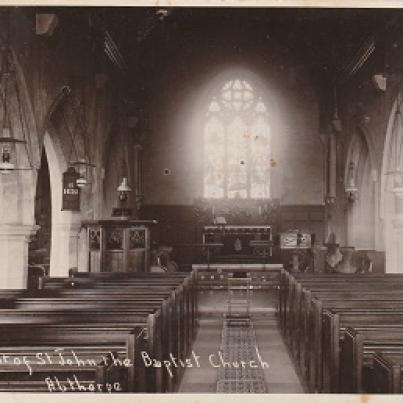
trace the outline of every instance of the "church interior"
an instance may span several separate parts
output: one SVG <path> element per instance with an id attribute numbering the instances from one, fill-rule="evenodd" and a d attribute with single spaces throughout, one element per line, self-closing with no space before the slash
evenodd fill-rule
<path id="1" fill-rule="evenodd" d="M 390 394 L 403 392 L 403 105 L 403 11 L 399 9 L 239 7 L 0 7 L 0 392 L 183 393 L 345 393 Z"/>

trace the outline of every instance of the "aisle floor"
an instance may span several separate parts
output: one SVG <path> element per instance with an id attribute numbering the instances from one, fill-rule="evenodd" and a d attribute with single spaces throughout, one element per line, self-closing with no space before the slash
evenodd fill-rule
<path id="1" fill-rule="evenodd" d="M 267 291 L 254 291 L 252 296 L 251 311 L 257 339 L 258 348 L 263 360 L 269 364 L 269 368 L 264 368 L 265 382 L 269 393 L 304 393 L 304 389 L 295 370 L 292 360 L 284 343 L 277 324 L 275 313 L 276 295 Z M 220 348 L 223 314 L 226 310 L 227 304 L 227 291 L 205 291 L 200 294 L 199 302 L 200 324 L 197 337 L 193 346 L 193 350 L 199 357 L 200 367 L 186 368 L 178 393 L 215 393 L 218 371 L 212 364 L 219 364 L 218 354 Z M 210 354 L 214 355 L 211 363 L 209 359 Z"/>

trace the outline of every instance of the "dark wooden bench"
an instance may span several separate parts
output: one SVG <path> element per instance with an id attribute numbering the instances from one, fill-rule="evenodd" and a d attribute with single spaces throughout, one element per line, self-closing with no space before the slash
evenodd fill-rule
<path id="1" fill-rule="evenodd" d="M 368 326 L 376 324 L 377 326 L 403 324 L 403 310 L 395 311 L 392 309 L 386 311 L 381 309 L 377 310 L 373 309 L 367 310 L 353 310 L 335 312 L 330 310 L 325 310 L 323 314 L 324 318 L 322 333 L 322 365 L 316 365 L 318 375 L 317 380 L 316 390 L 320 392 L 337 392 L 339 385 L 340 362 L 341 340 L 344 336 L 344 330 L 350 327 L 359 327 Z"/>
<path id="2" fill-rule="evenodd" d="M 403 274 L 375 274 L 377 273 L 355 275 L 338 273 L 339 274 L 329 274 L 317 273 L 313 274 L 305 273 L 289 273 L 283 268 L 281 272 L 280 283 L 279 307 L 280 325 L 285 330 L 288 319 L 288 315 L 294 306 L 298 306 L 298 301 L 304 286 L 307 289 L 319 288 L 323 289 L 333 287 L 338 283 L 343 286 L 353 283 L 361 283 L 366 281 L 371 283 L 386 282 L 403 283 Z"/>
<path id="3" fill-rule="evenodd" d="M 374 393 L 403 394 L 402 380 L 403 362 L 403 350 L 400 352 L 389 352 L 375 353 L 373 359 L 373 365 L 372 376 L 370 379 L 370 390 Z"/>
<path id="4" fill-rule="evenodd" d="M 384 300 L 384 294 L 375 294 L 372 296 L 365 293 L 360 293 L 361 299 L 346 299 L 342 298 L 337 300 L 313 299 L 310 309 L 301 323 L 300 331 L 295 337 L 299 335 L 298 352 L 295 357 L 298 362 L 303 373 L 310 379 L 310 383 L 313 388 L 316 372 L 319 377 L 321 375 L 314 369 L 320 367 L 323 357 L 323 339 L 322 335 L 323 329 L 323 313 L 326 309 L 330 309 L 334 312 L 339 311 L 358 310 L 363 309 L 369 311 L 385 311 L 392 312 L 398 309 L 403 310 L 403 299 L 399 300 Z M 334 297 L 335 296 L 329 292 Z"/>
<path id="5" fill-rule="evenodd" d="M 143 278 L 150 279 L 172 279 L 183 280 L 183 284 L 185 288 L 189 287 L 189 293 L 191 301 L 192 308 L 195 313 L 197 312 L 197 303 L 198 277 L 196 271 L 194 271 L 183 273 L 181 272 L 169 273 L 112 273 L 108 272 L 94 273 L 83 272 L 73 271 L 70 276 L 70 278 L 86 278 L 99 279 L 139 279 Z"/>
<path id="6" fill-rule="evenodd" d="M 299 341 L 304 338 L 299 337 L 299 333 L 305 328 L 306 316 L 309 314 L 311 301 L 318 291 L 322 291 L 325 293 L 346 292 L 347 290 L 351 293 L 355 292 L 360 295 L 363 293 L 375 296 L 379 293 L 391 293 L 395 292 L 397 296 L 403 289 L 403 283 L 391 283 L 389 278 L 387 282 L 374 284 L 369 278 L 367 284 L 363 278 L 364 283 L 356 283 L 352 282 L 344 283 L 335 283 L 330 280 L 327 284 L 317 289 L 309 283 L 310 288 L 306 289 L 301 286 L 295 287 L 296 290 L 293 303 L 289 303 L 289 308 L 286 315 L 280 316 L 280 321 L 284 335 L 293 352 L 298 351 L 298 347 Z"/>
<path id="7" fill-rule="evenodd" d="M 123 299 L 116 296 L 113 298 L 109 295 L 105 294 L 106 299 L 102 300 L 91 298 L 84 296 L 64 298 L 16 298 L 14 301 L 14 309 L 23 310 L 35 310 L 39 312 L 57 310 L 68 310 L 72 312 L 78 311 L 99 310 L 106 310 L 110 312 L 120 312 L 129 310 L 138 307 L 142 310 L 152 310 L 161 308 L 161 328 L 160 345 L 161 355 L 160 359 L 169 359 L 169 353 L 184 360 L 185 351 L 179 351 L 180 345 L 176 343 L 178 336 L 175 321 L 166 299 L 148 295 L 133 296 Z M 168 374 L 164 372 L 165 378 L 162 380 L 163 384 L 163 390 L 173 390 L 172 384 L 176 381 L 178 376 L 174 367 L 172 371 L 175 375 L 175 381 Z M 0 301 L 0 308 L 2 308 L 1 299 Z"/>
<path id="8" fill-rule="evenodd" d="M 403 353 L 403 325 L 389 325 L 347 328 L 344 332 L 341 342 L 340 369 L 340 385 L 339 390 L 343 393 L 375 393 L 372 383 L 375 379 L 373 375 L 374 356 L 377 352 L 386 353 Z"/>
<path id="9" fill-rule="evenodd" d="M 329 279 L 326 283 L 314 282 L 301 282 L 293 285 L 289 290 L 289 294 L 283 306 L 284 310 L 283 313 L 283 332 L 288 342 L 290 342 L 292 329 L 295 327 L 294 324 L 301 309 L 303 291 L 306 289 L 312 292 L 321 290 L 326 291 L 345 291 L 354 289 L 362 291 L 376 292 L 384 291 L 403 290 L 403 277 L 400 279 L 388 278 L 375 281 L 371 278 L 367 279 L 364 278 L 360 279 L 355 278 L 342 280 L 338 279 Z M 361 277 L 361 276 L 365 277 L 365 275 L 356 275 Z"/>
<path id="10" fill-rule="evenodd" d="M 311 391 L 316 392 L 339 392 L 340 358 L 340 343 L 343 339 L 344 326 L 349 324 L 343 322 L 347 314 L 356 315 L 360 318 L 357 324 L 350 316 L 351 326 L 360 327 L 374 325 L 382 327 L 400 324 L 403 316 L 395 316 L 403 313 L 403 276 L 399 274 L 385 275 L 343 275 L 321 275 L 292 274 L 282 271 L 280 282 L 279 311 L 280 325 L 293 355 L 309 382 Z M 343 320 L 341 324 L 337 321 L 338 314 Z M 331 315 L 336 315 L 336 319 L 330 319 Z"/>
<path id="11" fill-rule="evenodd" d="M 187 351 L 190 347 L 191 343 L 194 339 L 197 332 L 197 308 L 195 296 L 197 295 L 195 288 L 190 286 L 190 279 L 182 274 L 174 277 L 174 275 L 161 277 L 161 275 L 155 276 L 156 275 L 149 276 L 147 272 L 140 276 L 130 276 L 120 275 L 116 276 L 115 273 L 106 273 L 108 276 L 103 273 L 98 273 L 95 275 L 91 273 L 86 273 L 89 275 L 78 275 L 73 278 L 65 278 L 49 279 L 42 285 L 47 289 L 72 288 L 82 288 L 107 289 L 118 288 L 123 285 L 125 288 L 132 286 L 138 289 L 143 286 L 146 289 L 159 287 L 172 289 L 177 288 L 181 290 L 178 300 L 181 300 L 179 304 L 181 322 L 184 326 L 180 333 L 187 342 Z"/>
<path id="12" fill-rule="evenodd" d="M 163 276 L 145 273 L 139 276 L 117 275 L 113 274 L 92 276 L 75 274 L 67 278 L 45 279 L 42 283 L 43 289 L 36 291 L 0 290 L 0 323 L 10 324 L 27 324 L 45 326 L 50 323 L 54 326 L 83 326 L 105 326 L 121 324 L 146 328 L 144 347 L 151 357 L 155 357 L 160 361 L 167 357 L 170 352 L 177 353 L 178 357 L 184 359 L 190 348 L 197 324 L 197 314 L 195 278 L 184 274 Z M 147 378 L 151 379 L 147 387 L 147 391 L 174 391 L 174 382 L 163 375 L 164 369 L 161 367 L 147 372 Z M 181 372 L 172 367 L 172 372 L 176 373 L 177 383 Z"/>
<path id="13" fill-rule="evenodd" d="M 107 306 L 109 300 L 110 301 L 114 300 L 116 305 L 116 299 L 125 301 L 137 299 L 138 303 L 150 304 L 146 300 L 153 300 L 158 297 L 165 297 L 170 296 L 174 301 L 173 305 L 169 304 L 163 310 L 163 319 L 166 325 L 172 332 L 172 337 L 164 337 L 164 347 L 175 355 L 183 357 L 185 345 L 184 335 L 187 333 L 183 331 L 184 319 L 181 315 L 182 311 L 178 303 L 177 289 L 169 291 L 161 288 L 154 288 L 150 290 L 151 294 L 148 294 L 147 288 L 118 287 L 114 289 L 75 289 L 47 290 L 39 290 L 36 294 L 23 292 L 19 290 L 13 292 L 0 290 L 0 298 L 5 295 L 10 300 L 7 300 L 5 307 L 22 307 L 28 303 L 36 303 L 36 309 L 48 309 L 47 306 L 52 306 L 49 295 L 60 300 L 55 302 L 55 304 L 62 304 L 62 299 L 69 298 L 79 299 L 75 302 L 64 301 L 63 304 L 67 304 L 72 308 L 78 304 L 86 303 L 88 305 L 86 301 L 80 303 L 80 298 L 100 304 L 104 300 Z M 191 340 L 188 339 L 186 345 L 186 351 L 190 350 Z M 21 298 L 27 294 L 31 299 Z M 37 295 L 36 299 L 32 300 L 32 295 Z M 170 310 L 170 314 L 166 315 L 166 309 Z M 18 305 L 14 300 L 18 297 Z"/>
<path id="14" fill-rule="evenodd" d="M 67 391 L 79 391 L 78 382 L 88 392 L 91 385 L 97 387 L 96 391 L 107 391 L 107 383 L 112 387 L 119 378 L 119 391 L 126 392 L 144 391 L 144 385 L 134 383 L 140 381 L 135 364 L 138 360 L 135 356 L 139 354 L 137 346 L 142 344 L 138 341 L 142 333 L 142 328 L 133 329 L 126 327 L 97 327 L 62 325 L 35 325 L 17 324 L 11 325 L 3 324 L 0 336 L 0 391 L 45 391 L 53 385 L 55 391 L 63 391 L 56 386 L 60 383 L 67 384 L 67 377 L 74 383 L 73 390 L 69 387 Z M 49 382 L 44 382 L 47 377 Z M 122 365 L 126 363 L 132 365 Z"/>
<path id="15" fill-rule="evenodd" d="M 178 279 L 168 276 L 170 278 L 164 278 L 153 276 L 150 278 L 144 276 L 137 278 L 125 277 L 121 276 L 117 278 L 110 276 L 102 276 L 98 279 L 96 276 L 90 277 L 82 276 L 82 277 L 50 279 L 43 284 L 43 288 L 49 290 L 56 290 L 62 288 L 108 289 L 117 288 L 124 286 L 126 288 L 130 286 L 140 289 L 142 287 L 146 289 L 153 288 L 168 288 L 173 289 L 177 288 L 181 290 L 178 300 L 181 300 L 179 304 L 180 313 L 179 317 L 183 319 L 185 326 L 180 333 L 184 335 L 184 340 L 188 340 L 188 349 L 192 341 L 195 337 L 197 332 L 197 303 L 196 296 L 197 294 L 195 285 L 191 287 L 189 279 L 182 276 Z"/>
<path id="16" fill-rule="evenodd" d="M 99 326 L 114 326 L 122 325 L 131 326 L 133 330 L 139 327 L 145 328 L 146 350 L 150 356 L 161 360 L 162 356 L 161 347 L 161 323 L 160 319 L 161 311 L 158 309 L 149 310 L 145 309 L 119 310 L 115 312 L 108 310 L 87 309 L 84 311 L 54 310 L 48 311 L 5 309 L 0 309 L 0 324 L 63 324 L 78 325 L 82 324 L 94 326 L 96 324 Z M 157 368 L 147 372 L 148 382 L 147 392 L 163 392 L 163 368 Z"/>

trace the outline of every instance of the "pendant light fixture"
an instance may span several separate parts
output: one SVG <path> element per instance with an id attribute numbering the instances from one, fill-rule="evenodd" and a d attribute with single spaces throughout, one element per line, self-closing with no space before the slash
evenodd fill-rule
<path id="1" fill-rule="evenodd" d="M 96 166 L 89 160 L 88 146 L 87 141 L 88 133 L 85 122 L 85 110 L 83 101 L 72 100 L 73 102 L 77 102 L 79 106 L 72 106 L 72 114 L 75 125 L 73 129 L 70 128 L 65 109 L 63 112 L 63 117 L 64 125 L 70 136 L 71 142 L 69 160 L 69 168 L 70 170 L 74 169 L 77 174 L 76 184 L 78 188 L 82 189 L 89 183 L 91 174 L 90 170 Z M 77 142 L 77 133 L 81 133 L 81 136 L 83 144 L 83 152 L 79 152 L 76 142 Z M 75 159 L 72 158 L 74 154 Z"/>
<path id="2" fill-rule="evenodd" d="M 356 186 L 355 177 L 355 163 L 351 161 L 348 168 L 347 183 L 345 187 L 345 191 L 349 202 L 354 202 L 357 200 L 358 192 L 358 187 Z"/>
<path id="3" fill-rule="evenodd" d="M 6 40 L 1 49 L 1 61 L 0 82 L 2 118 L 1 124 L 0 145 L 0 174 L 9 174 L 16 170 L 29 170 L 33 169 L 27 146 L 26 137 L 26 123 L 21 102 L 19 89 L 16 76 L 16 71 L 13 59 L 10 42 L 10 12 L 8 9 L 6 17 Z M 14 135 L 12 122 L 10 114 L 11 111 L 10 88 L 16 96 L 17 106 L 16 111 L 23 138 L 16 138 Z M 30 166 L 26 168 L 17 167 L 17 146 L 24 145 L 25 150 Z"/>

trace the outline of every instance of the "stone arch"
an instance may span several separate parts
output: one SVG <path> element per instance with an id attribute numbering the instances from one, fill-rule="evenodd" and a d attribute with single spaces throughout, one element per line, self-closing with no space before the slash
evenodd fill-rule
<path id="1" fill-rule="evenodd" d="M 51 238 L 50 271 L 50 276 L 67 276 L 70 268 L 77 267 L 82 271 L 87 269 L 86 241 L 85 231 L 82 231 L 81 223 L 82 215 L 82 211 L 62 211 L 62 180 L 63 174 L 69 166 L 69 153 L 66 147 L 66 141 L 62 141 L 61 133 L 61 129 L 55 117 L 60 113 L 65 106 L 72 92 L 70 86 L 62 86 L 51 102 L 43 121 L 43 125 L 44 137 L 43 144 L 48 161 L 50 178 L 51 200 L 52 207 L 51 208 Z"/>
<path id="2" fill-rule="evenodd" d="M 394 148 L 395 134 L 400 145 L 403 141 L 403 133 L 402 128 L 396 132 L 393 130 L 394 122 L 398 104 L 396 99 L 393 104 L 390 113 L 388 121 L 383 151 L 381 178 L 380 216 L 382 221 L 383 239 L 385 247 L 386 272 L 403 272 L 403 214 L 401 213 L 402 207 L 401 208 L 402 201 L 392 192 L 393 186 L 393 178 L 390 174 L 391 168 L 390 163 L 392 159 L 392 155 Z M 399 163 L 401 166 L 403 157 L 401 155 Z"/>

